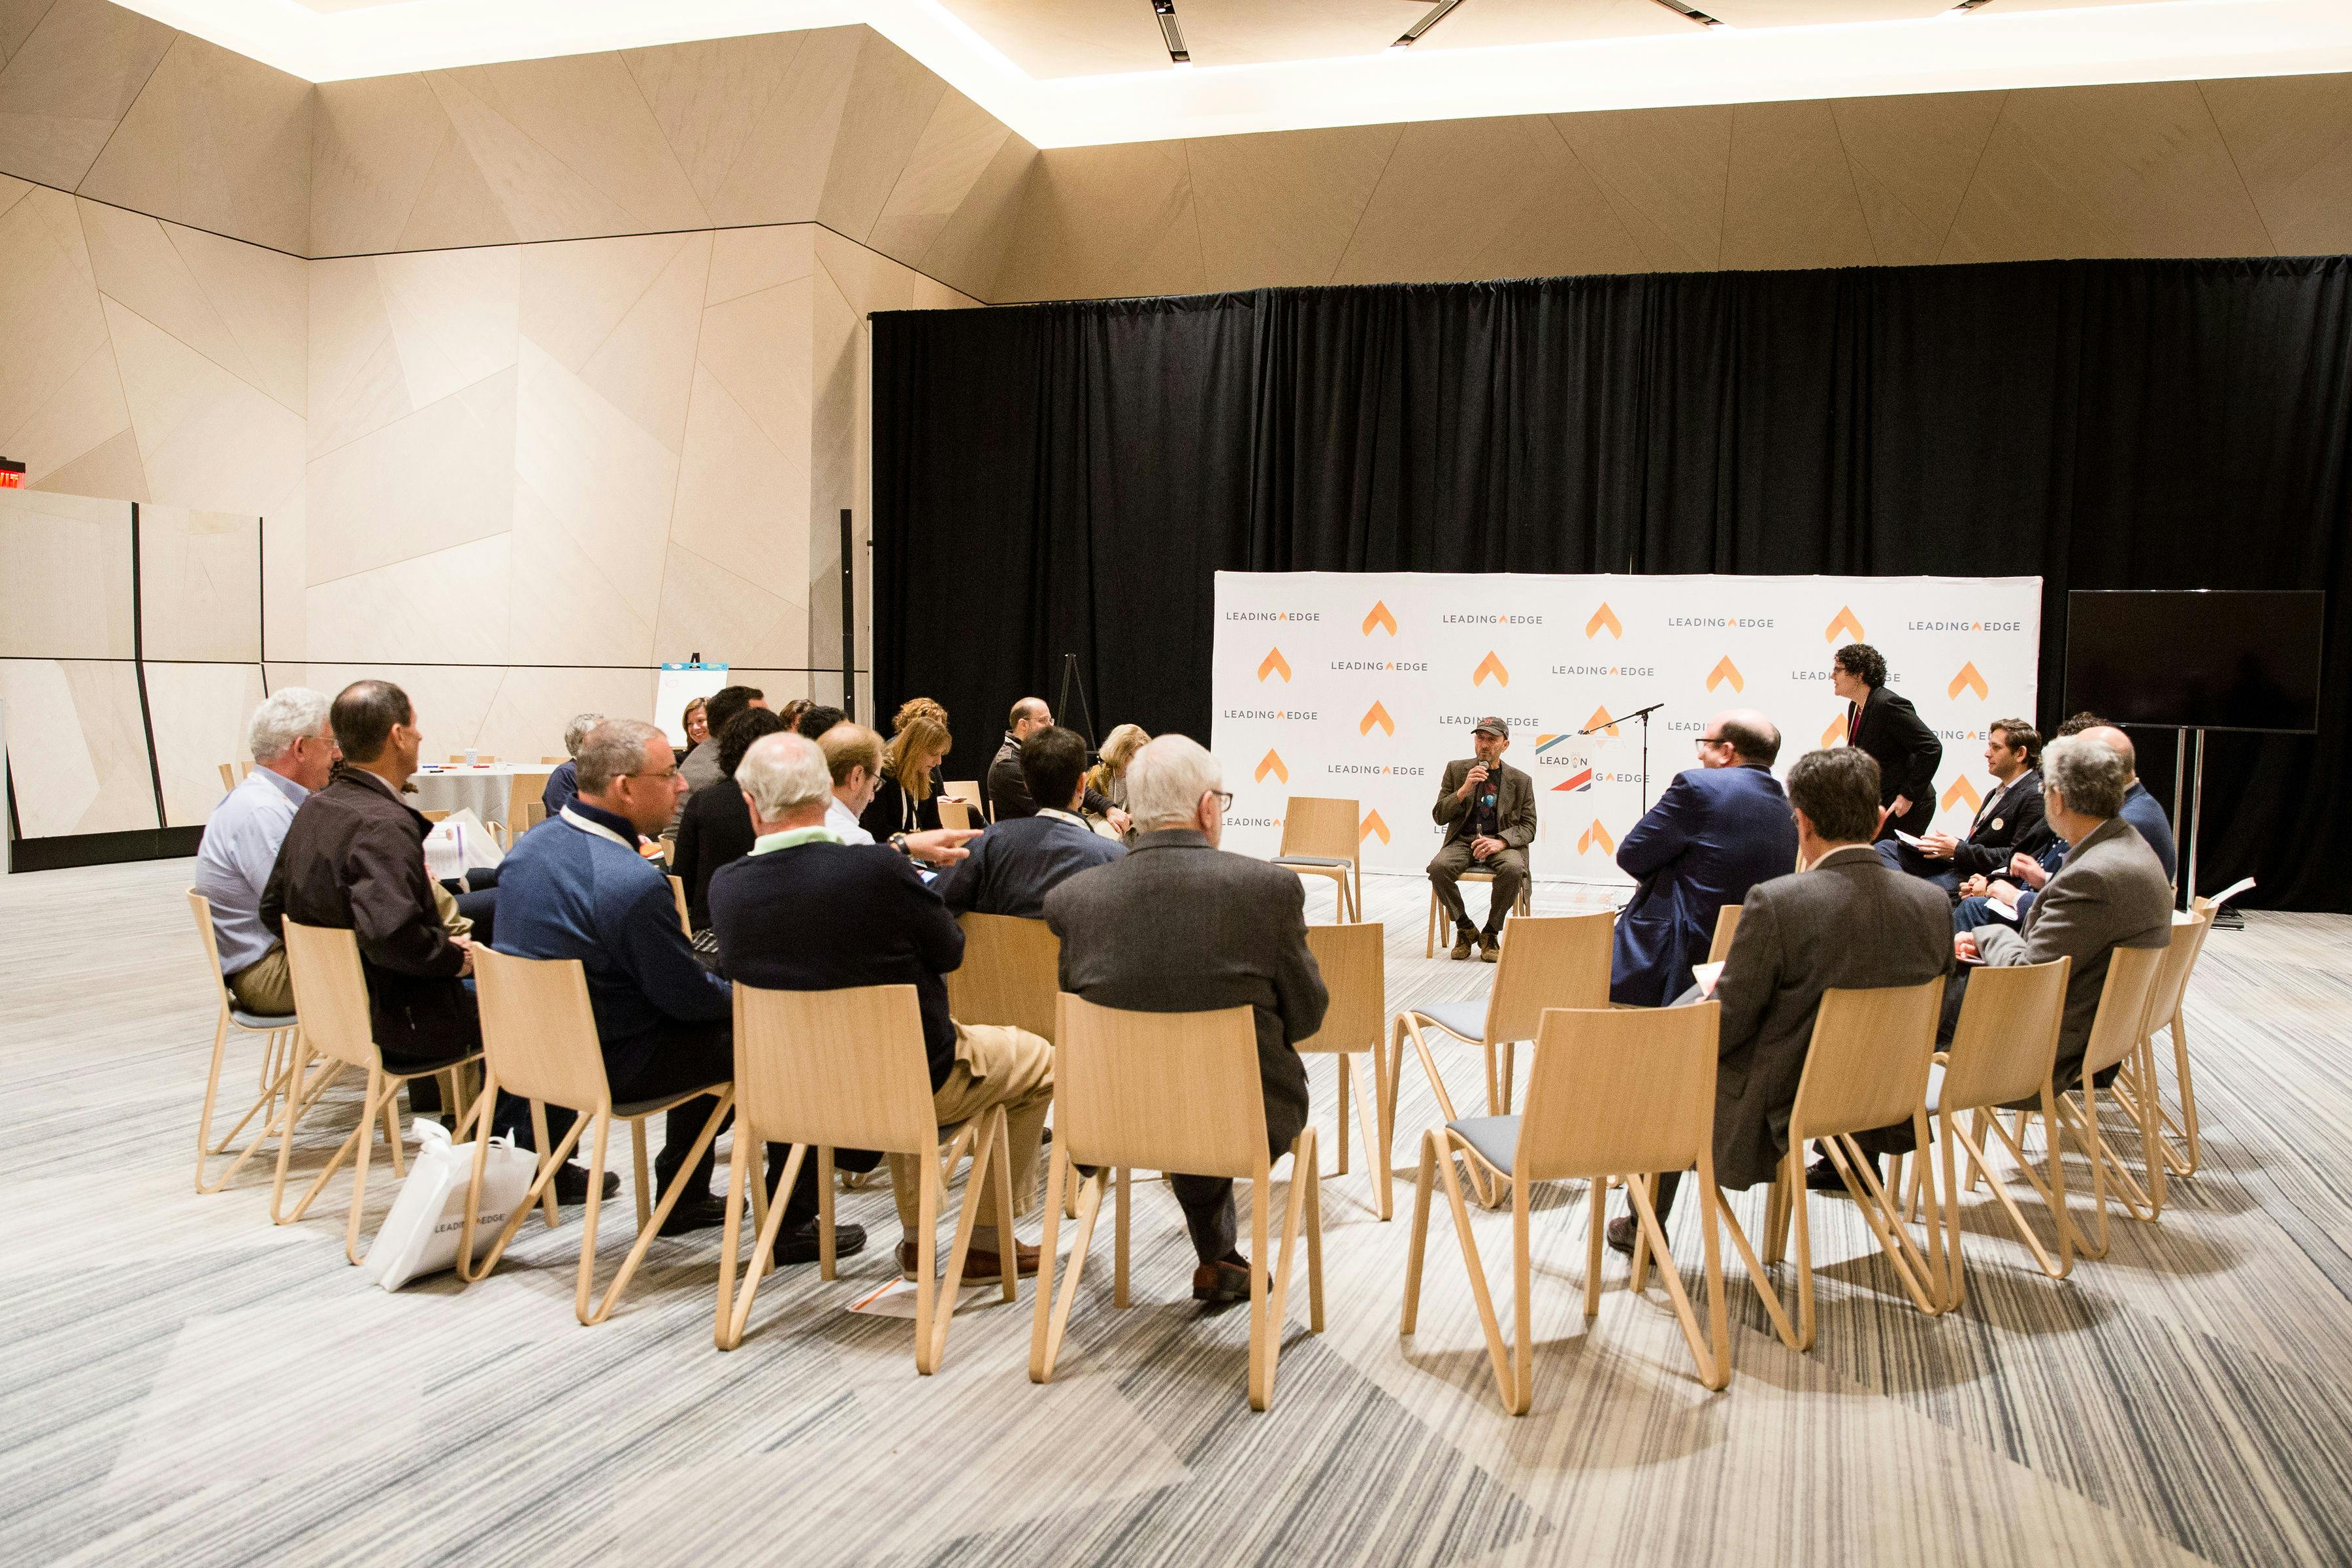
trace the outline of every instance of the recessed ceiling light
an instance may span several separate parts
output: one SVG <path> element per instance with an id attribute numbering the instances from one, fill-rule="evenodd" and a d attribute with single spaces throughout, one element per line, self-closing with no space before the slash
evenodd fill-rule
<path id="1" fill-rule="evenodd" d="M 1437 0 L 1437 4 L 1394 41 L 1391 47 L 1406 47 L 1412 46 L 1463 3 L 1463 0 Z"/>
<path id="2" fill-rule="evenodd" d="M 1174 0 L 1152 0 L 1156 18 L 1172 64 L 1179 66 L 1189 66 L 1192 62 L 1175 10 Z"/>

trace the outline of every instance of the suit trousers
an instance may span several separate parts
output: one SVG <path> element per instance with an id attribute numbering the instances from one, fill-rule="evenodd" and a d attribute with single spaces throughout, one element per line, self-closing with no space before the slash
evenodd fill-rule
<path id="1" fill-rule="evenodd" d="M 956 1063 L 934 1095 L 935 1117 L 941 1127 L 952 1126 L 1001 1104 L 1006 1112 L 1008 1146 L 1002 1152 L 1009 1163 L 1015 1215 L 998 1215 L 992 1178 L 977 1192 L 976 1224 L 997 1225 L 1027 1213 L 1035 1202 L 1037 1163 L 1045 1124 L 1053 1101 L 1053 1047 L 1037 1035 L 1011 1026 L 957 1025 Z M 919 1230 L 921 1163 L 929 1155 L 888 1155 L 893 1194 L 904 1231 L 911 1235 Z"/>
<path id="2" fill-rule="evenodd" d="M 1459 837 L 1445 842 L 1426 868 L 1442 908 L 1458 931 L 1475 929 L 1465 911 L 1458 885 L 1459 877 L 1470 869 L 1490 870 L 1494 875 L 1485 931 L 1490 935 L 1499 931 L 1527 880 L 1526 858 L 1520 849 L 1504 849 L 1482 862 L 1474 859 L 1468 837 Z"/>
<path id="3" fill-rule="evenodd" d="M 1237 1250 L 1237 1212 L 1231 1178 L 1169 1173 L 1171 1190 L 1182 1212 L 1200 1263 L 1209 1265 L 1228 1258 Z M 1265 1108 L 1267 1125 L 1270 1163 L 1286 1154 L 1305 1126 L 1305 1118 L 1295 1104 L 1266 1100 Z M 1301 1173 L 1294 1172 L 1292 1180 L 1301 1179 Z M 1270 1269 L 1274 1260 L 1265 1260 Z"/>

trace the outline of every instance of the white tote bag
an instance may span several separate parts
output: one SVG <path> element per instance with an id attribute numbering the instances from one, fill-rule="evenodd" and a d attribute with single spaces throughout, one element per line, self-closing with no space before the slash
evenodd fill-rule
<path id="1" fill-rule="evenodd" d="M 396 1290 L 412 1279 L 455 1268 L 462 1236 L 466 1202 L 476 1149 L 475 1143 L 453 1144 L 449 1133 L 436 1119 L 419 1117 L 414 1124 L 421 1147 L 367 1256 L 369 1273 L 385 1290 Z M 475 1236 L 475 1258 L 486 1252 L 528 1191 L 537 1171 L 537 1154 L 502 1138 L 492 1139 L 487 1154 Z"/>

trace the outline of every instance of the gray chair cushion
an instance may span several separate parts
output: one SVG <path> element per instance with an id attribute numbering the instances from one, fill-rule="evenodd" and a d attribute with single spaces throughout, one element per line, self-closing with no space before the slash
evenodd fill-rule
<path id="1" fill-rule="evenodd" d="M 1425 1004 L 1411 1009 L 1413 1014 L 1472 1043 L 1483 1043 L 1488 1003 L 1486 999 L 1479 998 L 1463 1001 Z"/>
<path id="2" fill-rule="evenodd" d="M 1505 1174 L 1510 1174 L 1521 1121 L 1517 1114 L 1464 1119 L 1448 1123 L 1448 1128 L 1469 1142 L 1483 1159 Z"/>
<path id="3" fill-rule="evenodd" d="M 646 1115 L 679 1099 L 679 1094 L 671 1094 L 646 1100 L 614 1104 L 613 1113 L 616 1120 Z M 706 1086 L 691 1093 L 704 1095 L 715 1095 L 724 1083 Z"/>
<path id="4" fill-rule="evenodd" d="M 291 1027 L 299 1022 L 296 1016 L 268 1016 L 251 1014 L 231 1006 L 231 1016 L 237 1024 L 247 1029 L 266 1031 Z"/>
<path id="5" fill-rule="evenodd" d="M 1276 865 L 1328 868 L 1353 867 L 1354 861 L 1344 858 L 1298 856 L 1277 857 L 1272 863 Z"/>

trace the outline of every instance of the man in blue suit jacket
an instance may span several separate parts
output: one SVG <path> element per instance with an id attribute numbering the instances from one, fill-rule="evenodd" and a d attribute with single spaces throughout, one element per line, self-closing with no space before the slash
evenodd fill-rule
<path id="1" fill-rule="evenodd" d="M 1692 984 L 1692 966 L 1706 961 L 1719 909 L 1741 904 L 1753 886 L 1794 870 L 1798 837 L 1785 793 L 1769 771 L 1781 742 L 1778 730 L 1759 711 L 1732 710 L 1711 718 L 1696 744 L 1700 766 L 1676 775 L 1658 802 L 1625 837 L 1617 852 L 1617 865 L 1641 883 L 1615 925 L 1611 994 L 1613 1003 L 1662 1006 Z"/>

